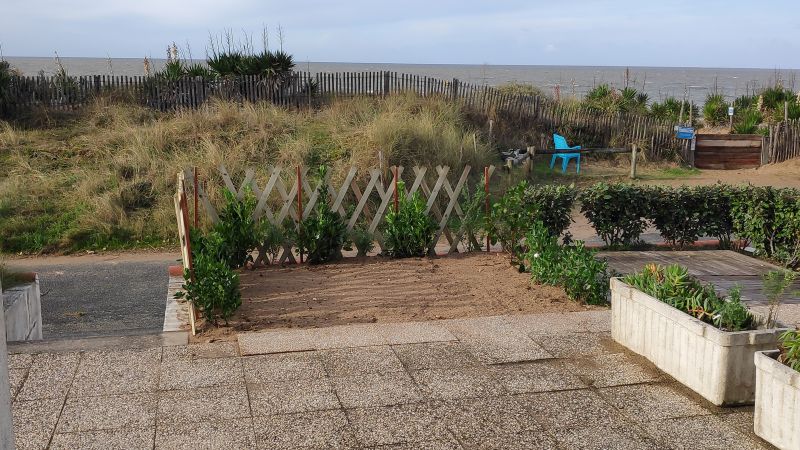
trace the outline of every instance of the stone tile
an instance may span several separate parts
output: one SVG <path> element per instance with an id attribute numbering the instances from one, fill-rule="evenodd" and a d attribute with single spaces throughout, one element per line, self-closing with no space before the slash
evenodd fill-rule
<path id="1" fill-rule="evenodd" d="M 317 449 L 321 450 L 349 448 L 357 448 L 357 442 L 344 412 L 340 410 L 332 410 L 284 415 L 276 415 L 253 418 L 259 448 L 274 450 L 293 449 Z"/>
<path id="2" fill-rule="evenodd" d="M 15 444 L 17 450 L 40 449 L 46 448 L 56 426 L 63 404 L 63 399 L 56 398 L 27 401 L 16 401 L 12 406 L 12 410 Z"/>
<path id="3" fill-rule="evenodd" d="M 503 387 L 508 393 L 528 393 L 578 389 L 582 389 L 587 387 L 578 376 L 565 369 L 560 362 L 549 360 L 490 366 L 488 369 L 492 375 Z"/>
<path id="4" fill-rule="evenodd" d="M 386 372 L 388 373 L 369 374 L 338 378 L 332 378 L 331 383 L 341 403 L 344 408 L 359 408 L 381 406 L 387 406 L 405 403 L 418 402 L 422 400 L 422 395 L 414 382 L 406 372 Z"/>
<path id="5" fill-rule="evenodd" d="M 140 350 L 122 350 L 89 352 L 83 353 L 69 396 L 74 397 L 154 392 L 157 390 L 161 355 L 161 348 Z"/>
<path id="6" fill-rule="evenodd" d="M 256 447 L 255 437 L 252 418 L 220 421 L 194 422 L 187 422 L 159 425 L 156 432 L 155 449 L 179 449 L 183 448 L 190 449 L 200 448 L 217 449 L 240 449 Z"/>
<path id="7" fill-rule="evenodd" d="M 568 313 L 555 313 L 506 316 L 506 322 L 523 334 L 546 334 L 557 335 L 572 334 L 578 332 L 607 332 L 611 330 L 611 310 L 599 310 Z"/>
<path id="8" fill-rule="evenodd" d="M 113 429 L 126 427 L 137 428 L 147 428 L 155 426 L 157 399 L 156 394 L 126 394 L 123 395 L 68 398 L 66 402 L 57 427 L 57 432 L 63 433 Z"/>
<path id="9" fill-rule="evenodd" d="M 456 335 L 467 351 L 473 355 L 482 362 L 488 364 L 496 364 L 544 359 L 553 357 L 525 334 L 519 333 L 512 327 L 506 323 L 503 317 L 491 317 L 475 319 L 461 319 L 452 321 L 447 325 L 448 329 Z"/>
<path id="10" fill-rule="evenodd" d="M 451 441 L 452 437 L 441 419 L 441 412 L 436 404 L 426 403 L 417 403 L 394 406 L 346 410 L 348 418 L 354 430 L 355 435 L 362 445 L 371 446 L 436 441 Z"/>
<path id="11" fill-rule="evenodd" d="M 27 373 L 27 369 L 10 369 L 8 373 L 9 378 L 11 399 L 13 401 L 16 395 L 23 383 L 25 377 Z"/>
<path id="12" fill-rule="evenodd" d="M 163 360 L 166 361 L 177 359 L 192 359 L 215 358 L 223 358 L 239 356 L 238 347 L 237 343 L 233 342 L 214 342 L 212 343 L 203 343 L 175 346 L 167 346 L 163 347 Z"/>
<path id="13" fill-rule="evenodd" d="M 752 410 L 748 411 L 739 411 L 725 414 L 721 414 L 717 416 L 720 420 L 728 426 L 745 434 L 754 434 L 754 414 Z"/>
<path id="14" fill-rule="evenodd" d="M 249 417 L 250 413 L 248 394 L 244 384 L 237 384 L 185 390 L 164 391 L 159 394 L 158 401 L 158 423 L 183 422 L 193 422 L 222 420 Z"/>
<path id="15" fill-rule="evenodd" d="M 407 443 L 384 445 L 372 447 L 363 447 L 368 450 L 460 450 L 464 448 L 456 440 L 433 440 L 435 441 L 430 441 Z"/>
<path id="16" fill-rule="evenodd" d="M 314 344 L 311 338 L 311 330 L 276 330 L 272 331 L 245 333 L 239 333 L 238 336 L 239 349 L 242 356 L 277 353 L 306 351 L 315 349 Z"/>
<path id="17" fill-rule="evenodd" d="M 531 419 L 540 424 L 547 429 L 569 429 L 577 427 L 586 427 L 624 423 L 624 419 L 615 411 L 613 407 L 595 392 L 588 390 L 576 390 L 572 391 L 564 391 L 529 394 L 523 394 L 516 396 L 516 400 L 526 408 L 531 415 Z"/>
<path id="18" fill-rule="evenodd" d="M 464 345 L 458 342 L 434 342 L 432 343 L 426 343 L 402 345 L 396 345 L 392 347 L 397 355 L 408 370 L 438 369 L 473 366 L 477 366 L 481 364 L 473 355 L 466 351 Z"/>
<path id="19" fill-rule="evenodd" d="M 298 352 L 296 353 L 288 353 L 253 356 L 242 358 L 244 369 L 245 380 L 249 383 L 268 383 L 280 381 L 314 379 L 326 377 L 326 372 L 317 352 Z"/>
<path id="20" fill-rule="evenodd" d="M 499 383 L 494 379 L 486 368 L 482 367 L 463 367 L 465 368 L 424 370 L 411 372 L 412 376 L 426 397 L 435 400 L 445 400 L 476 397 L 494 396 L 501 395 L 504 391 Z"/>
<path id="21" fill-rule="evenodd" d="M 577 427 L 570 429 L 554 430 L 556 441 L 564 448 L 579 450 L 606 450 L 610 449 L 619 450 L 657 450 L 661 448 L 651 439 L 636 431 L 637 427 L 613 426 L 601 426 L 597 427 Z"/>
<path id="22" fill-rule="evenodd" d="M 33 354 L 28 354 L 23 353 L 19 354 L 9 354 L 9 369 L 28 369 L 31 365 L 33 361 Z"/>
<path id="23" fill-rule="evenodd" d="M 473 450 L 529 450 L 533 449 L 542 450 L 555 450 L 559 448 L 550 436 L 540 431 L 530 431 L 520 433 L 500 435 L 481 436 L 462 441 L 465 449 Z"/>
<path id="24" fill-rule="evenodd" d="M 711 413 L 694 401 L 667 385 L 661 384 L 636 385 L 612 387 L 599 390 L 600 395 L 604 398 L 630 420 L 642 423 L 672 418 L 709 414 Z"/>
<path id="25" fill-rule="evenodd" d="M 378 346 L 350 348 L 320 351 L 319 356 L 328 375 L 332 377 L 340 377 L 373 373 L 398 372 L 405 370 L 401 362 L 390 346 Z"/>
<path id="26" fill-rule="evenodd" d="M 614 354 L 610 355 L 602 355 L 593 357 L 565 360 L 565 367 L 581 377 L 585 383 L 598 388 L 641 383 L 663 381 L 665 376 L 657 368 L 643 358 L 626 354 Z"/>
<path id="27" fill-rule="evenodd" d="M 123 429 L 91 431 L 75 433 L 62 433 L 54 435 L 49 449 L 54 450 L 72 450 L 76 449 L 89 450 L 103 450 L 112 448 L 136 450 L 152 449 L 155 435 L 155 427 L 143 429 Z"/>
<path id="28" fill-rule="evenodd" d="M 314 348 L 319 350 L 330 349 L 341 349 L 355 347 L 377 346 L 386 345 L 389 343 L 386 337 L 381 331 L 383 325 L 371 324 L 356 324 L 314 329 L 309 331 L 309 338 Z"/>
<path id="29" fill-rule="evenodd" d="M 526 410 L 511 397 L 499 397 L 477 398 L 446 402 L 443 408 L 443 421 L 456 439 L 460 441 L 476 439 L 483 436 L 499 436 L 519 433 L 523 431 L 541 431 L 541 427 L 530 419 Z"/>
<path id="30" fill-rule="evenodd" d="M 164 361 L 161 365 L 161 370 L 159 384 L 160 390 L 181 389 L 187 389 L 216 386 L 228 384 L 240 384 L 244 382 L 243 370 L 240 358 L 203 358 L 205 359 Z"/>
<path id="31" fill-rule="evenodd" d="M 625 352 L 625 348 L 612 340 L 610 333 L 577 333 L 565 335 L 551 335 L 531 334 L 530 337 L 549 353 L 556 358 L 572 358 L 612 354 Z"/>
<path id="32" fill-rule="evenodd" d="M 379 325 L 378 332 L 384 336 L 388 344 L 398 345 L 401 344 L 411 344 L 441 342 L 456 341 L 457 339 L 453 334 L 444 327 L 434 322 L 412 322 L 410 323 L 392 323 Z"/>
<path id="33" fill-rule="evenodd" d="M 48 398 L 58 398 L 63 400 L 70 388 L 79 359 L 79 353 L 44 353 L 35 355 L 26 378 L 16 397 L 16 401 L 21 401 Z"/>
<path id="34" fill-rule="evenodd" d="M 650 423 L 645 426 L 645 430 L 649 435 L 657 440 L 660 448 L 674 449 L 678 450 L 699 448 L 710 450 L 738 450 L 767 448 L 748 436 L 728 426 L 716 416 L 710 415 L 703 416 L 668 419 Z"/>
<path id="35" fill-rule="evenodd" d="M 340 404 L 328 380 L 323 378 L 314 380 L 290 381 L 265 384 L 249 384 L 247 387 L 253 416 L 260 416 L 335 409 L 340 408 Z"/>

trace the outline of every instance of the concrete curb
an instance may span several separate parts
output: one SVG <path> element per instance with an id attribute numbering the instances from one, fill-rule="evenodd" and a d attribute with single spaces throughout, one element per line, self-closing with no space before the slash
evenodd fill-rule
<path id="1" fill-rule="evenodd" d="M 168 271 L 169 277 L 164 318 L 163 332 L 167 332 L 178 331 L 188 329 L 189 323 L 189 311 L 188 302 L 184 300 L 179 300 L 175 298 L 175 294 L 180 291 L 184 283 L 183 272 L 183 266 L 169 266 Z"/>

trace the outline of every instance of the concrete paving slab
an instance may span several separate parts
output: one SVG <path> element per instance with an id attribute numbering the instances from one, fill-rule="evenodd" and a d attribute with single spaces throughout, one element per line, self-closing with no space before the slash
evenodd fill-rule
<path id="1" fill-rule="evenodd" d="M 388 445 L 365 447 L 362 449 L 369 450 L 460 450 L 464 448 L 461 444 L 454 440 L 447 441 L 443 440 L 433 440 L 435 441 L 430 441 L 407 443 Z"/>
<path id="2" fill-rule="evenodd" d="M 245 333 L 240 333 L 237 338 L 242 356 L 289 352 L 295 352 L 306 351 L 315 349 L 310 330 L 278 330 L 274 331 Z"/>
<path id="3" fill-rule="evenodd" d="M 326 377 L 326 372 L 318 352 L 309 352 L 287 353 L 252 356 L 242 358 L 244 369 L 246 383 L 269 383 L 279 381 L 301 380 L 322 378 Z"/>
<path id="4" fill-rule="evenodd" d="M 48 398 L 38 400 L 24 401 L 16 400 L 12 406 L 12 413 L 14 429 L 15 446 L 17 450 L 40 449 L 46 448 L 58 421 L 63 404 L 63 398 Z"/>
<path id="5" fill-rule="evenodd" d="M 69 394 L 72 397 L 76 397 L 119 394 L 156 392 L 158 385 L 159 368 L 161 356 L 161 348 L 110 351 L 108 350 L 83 353 Z"/>
<path id="6" fill-rule="evenodd" d="M 388 372 L 386 373 L 375 373 L 330 379 L 334 390 L 344 408 L 361 408 L 381 406 L 388 406 L 406 403 L 422 402 L 422 394 L 410 376 L 405 372 Z"/>
<path id="7" fill-rule="evenodd" d="M 465 346 L 459 342 L 432 342 L 426 343 L 399 345 L 391 346 L 407 370 L 437 369 L 476 366 L 480 365 L 480 361 L 467 351 Z"/>
<path id="8" fill-rule="evenodd" d="M 605 332 L 597 333 L 585 332 L 587 333 L 577 333 L 566 335 L 554 335 L 532 334 L 529 336 L 555 358 L 571 358 L 602 355 L 621 353 L 625 351 L 624 347 L 613 341 L 610 334 Z"/>
<path id="9" fill-rule="evenodd" d="M 541 425 L 546 429 L 566 429 L 596 426 L 606 426 L 617 425 L 626 423 L 622 416 L 614 410 L 614 408 L 595 392 L 590 390 L 576 390 L 572 391 L 564 391 L 516 395 L 515 399 L 530 412 L 532 420 Z"/>
<path id="10" fill-rule="evenodd" d="M 10 390 L 10 398 L 13 403 L 15 397 L 23 383 L 24 379 L 27 374 L 27 369 L 10 369 L 8 373 L 9 378 Z"/>
<path id="11" fill-rule="evenodd" d="M 770 448 L 727 425 L 717 416 L 707 415 L 703 416 L 669 419 L 650 423 L 645 426 L 645 430 L 656 439 L 660 448 L 677 449 L 701 448 L 707 450 L 740 450 L 767 449 Z"/>
<path id="12" fill-rule="evenodd" d="M 170 361 L 180 359 L 188 360 L 212 358 L 220 358 L 235 357 L 239 356 L 238 345 L 234 342 L 216 342 L 212 343 L 200 343 L 187 346 L 172 346 L 164 347 L 162 357 L 162 361 Z"/>
<path id="13" fill-rule="evenodd" d="M 59 354 L 55 353 L 36 354 L 26 378 L 16 397 L 17 401 L 33 400 L 44 398 L 53 398 L 62 399 L 66 396 L 78 365 L 80 355 L 76 353 Z"/>
<path id="14" fill-rule="evenodd" d="M 464 367 L 451 369 L 435 369 L 412 371 L 411 375 L 420 388 L 426 398 L 434 400 L 449 400 L 476 397 L 497 396 L 505 393 L 502 387 L 485 367 Z"/>
<path id="15" fill-rule="evenodd" d="M 320 450 L 357 448 L 358 444 L 344 412 L 340 410 L 332 410 L 282 415 L 275 415 L 255 418 L 254 423 L 258 447 L 264 449 L 284 450 L 300 448 L 309 450 L 316 449 Z"/>
<path id="16" fill-rule="evenodd" d="M 256 444 L 252 418 L 220 421 L 187 422 L 164 424 L 159 424 L 156 431 L 155 444 L 155 449 L 194 449 L 199 447 L 213 449 L 236 449 L 255 448 Z"/>
<path id="17" fill-rule="evenodd" d="M 695 401 L 666 384 L 639 384 L 637 385 L 621 386 L 602 389 L 598 391 L 601 396 L 630 420 L 634 422 L 644 423 L 666 419 L 710 414 L 710 412 Z"/>
<path id="18" fill-rule="evenodd" d="M 416 403 L 411 404 L 383 407 L 355 409 L 345 410 L 356 437 L 363 446 L 372 446 L 437 441 L 453 441 L 452 436 L 442 421 L 441 404 L 431 403 Z"/>
<path id="19" fill-rule="evenodd" d="M 495 364 L 543 359 L 552 357 L 524 333 L 518 333 L 516 328 L 509 324 L 505 316 L 493 316 L 482 318 L 458 319 L 443 321 L 444 326 L 454 334 L 470 353 L 485 364 Z"/>
<path id="20" fill-rule="evenodd" d="M 577 375 L 566 369 L 562 363 L 550 360 L 540 361 L 490 366 L 489 370 L 492 375 L 505 390 L 506 392 L 516 394 L 555 391 L 588 388 Z"/>
<path id="21" fill-rule="evenodd" d="M 385 345 L 389 343 L 386 335 L 380 331 L 382 327 L 375 324 L 356 324 L 309 330 L 309 337 L 314 348 L 318 350 L 325 349 L 337 349 L 355 347 L 374 346 Z"/>
<path id="22" fill-rule="evenodd" d="M 247 387 L 253 416 L 263 416 L 336 409 L 341 407 L 329 379 L 308 379 L 310 380 L 277 382 L 266 384 L 249 384 Z"/>
<path id="23" fill-rule="evenodd" d="M 456 337 L 444 327 L 435 322 L 414 322 L 410 323 L 383 324 L 378 328 L 378 332 L 383 335 L 388 344 L 413 344 L 435 342 L 440 342 L 457 341 Z"/>
<path id="24" fill-rule="evenodd" d="M 532 431 L 513 434 L 486 436 L 482 436 L 464 440 L 463 443 L 465 449 L 486 450 L 528 450 L 532 449 L 543 450 L 554 450 L 559 449 L 552 437 L 540 431 Z"/>
<path id="25" fill-rule="evenodd" d="M 338 377 L 369 374 L 370 373 L 401 372 L 405 370 L 400 360 L 391 347 L 384 345 L 382 346 L 360 347 L 320 351 L 319 356 L 326 371 L 330 377 Z"/>
<path id="26" fill-rule="evenodd" d="M 67 398 L 56 429 L 57 433 L 79 432 L 95 430 L 105 430 L 129 427 L 134 428 L 148 428 L 156 426 L 156 416 L 157 394 L 127 394 L 123 395 Z"/>
<path id="27" fill-rule="evenodd" d="M 554 434 L 557 442 L 564 448 L 579 450 L 658 450 L 662 448 L 656 442 L 642 434 L 635 427 L 615 426 L 592 427 L 554 430 Z"/>
<path id="28" fill-rule="evenodd" d="M 244 384 L 236 384 L 193 389 L 165 391 L 158 394 L 157 407 L 157 419 L 159 424 L 164 424 L 178 422 L 195 422 L 225 420 L 250 417 L 250 408 L 247 390 Z"/>
<path id="29" fill-rule="evenodd" d="M 244 383 L 244 378 L 240 358 L 208 358 L 208 359 L 164 361 L 161 365 L 159 384 L 159 390 L 186 389 Z"/>
<path id="30" fill-rule="evenodd" d="M 553 313 L 505 316 L 505 321 L 510 325 L 524 334 L 572 334 L 578 332 L 608 332 L 611 328 L 611 315 L 610 310 L 599 310 L 568 313 Z"/>
<path id="31" fill-rule="evenodd" d="M 512 397 L 504 396 L 502 397 L 489 397 L 466 399 L 446 402 L 443 408 L 443 420 L 447 427 L 457 440 L 461 441 L 476 439 L 483 436 L 495 436 L 516 434 L 525 431 L 542 431 L 541 427 L 529 418 L 528 412 Z"/>
<path id="32" fill-rule="evenodd" d="M 9 354 L 9 369 L 28 369 L 33 362 L 33 354 Z"/>
<path id="33" fill-rule="evenodd" d="M 569 359 L 564 360 L 565 367 L 582 378 L 588 384 L 597 388 L 651 382 L 658 382 L 666 379 L 665 375 L 643 358 L 626 354 L 601 355 L 587 358 Z"/>
<path id="34" fill-rule="evenodd" d="M 111 448 L 124 448 L 127 450 L 149 450 L 153 448 L 155 432 L 155 427 L 144 429 L 122 429 L 91 431 L 75 433 L 58 433 L 53 436 L 49 449 L 54 450 L 72 450 L 76 449 L 87 450 L 105 450 Z"/>

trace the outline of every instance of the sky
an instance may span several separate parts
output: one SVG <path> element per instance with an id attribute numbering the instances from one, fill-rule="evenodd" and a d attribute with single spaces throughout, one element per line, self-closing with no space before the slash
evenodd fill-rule
<path id="1" fill-rule="evenodd" d="M 210 38 L 231 30 L 238 40 L 252 40 L 260 49 L 262 30 L 267 27 L 270 47 L 279 47 L 278 26 L 284 31 L 283 47 L 299 61 L 447 64 L 652 66 L 766 68 L 800 68 L 800 0 L 695 0 L 541 1 L 405 0 L 401 1 L 355 0 L 0 0 L 0 42 L 4 56 L 71 56 L 123 58 L 164 57 L 167 45 L 173 42 L 196 57 L 204 57 Z"/>

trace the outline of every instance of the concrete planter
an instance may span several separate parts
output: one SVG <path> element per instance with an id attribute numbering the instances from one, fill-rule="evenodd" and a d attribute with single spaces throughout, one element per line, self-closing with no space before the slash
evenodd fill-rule
<path id="1" fill-rule="evenodd" d="M 756 378 L 756 390 L 754 420 L 754 430 L 757 435 L 780 449 L 787 450 L 800 448 L 800 373 L 781 363 L 776 360 L 780 352 L 776 350 L 767 352 L 759 352 L 755 354 Z"/>
<path id="2" fill-rule="evenodd" d="M 3 306 L 5 317 L 5 336 L 7 341 L 19 341 L 42 340 L 41 304 L 38 274 L 27 274 L 28 282 L 8 289 L 2 293 Z"/>
<path id="3" fill-rule="evenodd" d="M 756 352 L 777 349 L 778 336 L 787 329 L 776 329 L 735 332 L 724 332 L 644 293 L 617 279 L 611 279 L 612 305 L 612 338 L 633 351 L 647 358 L 659 368 L 716 405 L 752 404 L 754 400 L 756 375 L 753 359 Z"/>

